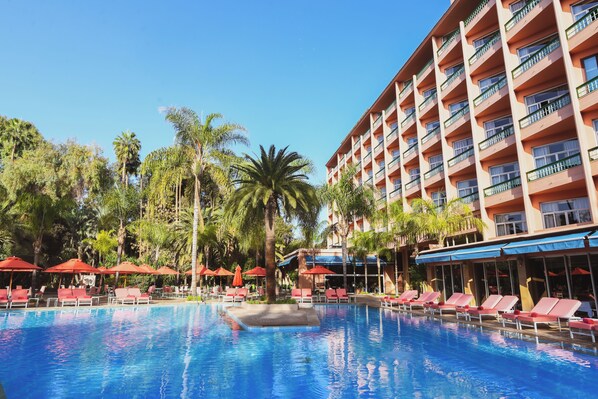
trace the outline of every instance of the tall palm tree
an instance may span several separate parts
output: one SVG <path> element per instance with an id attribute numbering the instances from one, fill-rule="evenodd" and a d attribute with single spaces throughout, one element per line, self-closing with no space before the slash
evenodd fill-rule
<path id="1" fill-rule="evenodd" d="M 418 230 L 415 219 L 415 214 L 410 212 L 405 211 L 402 201 L 396 201 L 389 204 L 386 210 L 381 214 L 381 219 L 385 222 L 389 229 L 390 238 L 394 244 L 395 288 L 395 294 L 398 295 L 398 254 L 401 246 L 406 246 L 408 251 L 417 243 Z"/>
<path id="2" fill-rule="evenodd" d="M 415 225 L 418 232 L 418 240 L 424 239 L 437 241 L 439 247 L 444 247 L 447 237 L 451 236 L 464 231 L 474 229 L 481 231 L 486 227 L 482 220 L 474 215 L 472 209 L 459 198 L 453 198 L 443 205 L 439 206 L 431 200 L 417 198 L 411 203 Z"/>
<path id="3" fill-rule="evenodd" d="M 128 187 L 129 178 L 129 174 L 135 173 L 140 165 L 139 153 L 141 149 L 141 142 L 136 136 L 136 134 L 127 130 L 122 132 L 113 142 L 113 145 L 118 165 L 118 169 L 121 175 L 121 183 Z"/>
<path id="4" fill-rule="evenodd" d="M 351 225 L 355 218 L 370 217 L 373 213 L 376 207 L 373 190 L 366 185 L 356 185 L 354 179 L 357 169 L 353 166 L 347 168 L 341 175 L 339 181 L 332 185 L 326 186 L 323 190 L 323 199 L 332 207 L 333 211 L 338 217 L 338 221 L 335 227 L 341 238 L 343 273 L 343 284 L 346 289 L 347 285 L 347 244 L 349 235 L 351 232 Z"/>
<path id="5" fill-rule="evenodd" d="M 137 214 L 138 204 L 138 192 L 132 187 L 118 184 L 103 197 L 103 202 L 111 217 L 115 218 L 118 223 L 117 240 L 117 264 L 120 264 L 124 252 L 126 237 L 126 227 Z"/>
<path id="6" fill-rule="evenodd" d="M 192 272 L 191 290 L 193 295 L 197 295 L 197 284 L 196 275 L 198 244 L 198 231 L 203 229 L 203 219 L 201 205 L 201 183 L 205 175 L 209 175 L 212 180 L 223 187 L 227 186 L 229 175 L 228 166 L 238 159 L 229 147 L 238 144 L 248 145 L 248 141 L 243 132 L 244 128 L 239 125 L 225 122 L 215 126 L 215 122 L 222 118 L 221 114 L 214 113 L 207 115 L 203 121 L 192 109 L 184 108 L 167 108 L 166 113 L 166 120 L 172 124 L 176 133 L 176 142 L 190 162 L 189 164 L 194 186 L 192 252 L 191 256 Z"/>
<path id="7" fill-rule="evenodd" d="M 267 292 L 267 298 L 269 303 L 276 301 L 275 276 L 276 265 L 275 260 L 275 217 L 283 215 L 288 218 L 306 214 L 318 201 L 315 188 L 309 183 L 304 171 L 309 165 L 308 161 L 295 152 L 288 152 L 286 147 L 277 151 L 273 145 L 267 151 L 260 145 L 260 155 L 256 158 L 246 155 L 246 163 L 235 166 L 241 176 L 235 181 L 236 186 L 229 203 L 228 211 L 248 216 L 245 219 L 248 226 L 258 218 L 262 218 L 265 228 L 265 249 Z"/>
<path id="8" fill-rule="evenodd" d="M 15 118 L 6 120 L 5 118 L 0 125 L 0 141 L 2 144 L 4 155 L 9 157 L 11 162 L 25 150 L 34 147 L 35 145 L 43 140 L 41 135 L 35 126 L 29 122 Z"/>

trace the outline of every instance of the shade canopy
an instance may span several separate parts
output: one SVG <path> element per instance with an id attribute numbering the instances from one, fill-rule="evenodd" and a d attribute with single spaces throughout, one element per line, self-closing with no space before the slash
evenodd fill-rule
<path id="1" fill-rule="evenodd" d="M 232 283 L 233 287 L 239 287 L 243 285 L 241 270 L 241 268 L 238 264 L 236 267 L 234 276 L 233 281 Z"/>
<path id="2" fill-rule="evenodd" d="M 214 276 L 215 274 L 215 272 L 211 270 L 204 266 L 205 267 L 202 267 L 198 274 L 202 276 Z"/>
<path id="3" fill-rule="evenodd" d="M 72 274 L 79 273 L 89 273 L 94 274 L 98 273 L 98 269 L 95 268 L 87 264 L 79 259 L 70 259 L 70 260 L 61 264 L 49 268 L 43 271 L 49 273 L 68 273 Z"/>
<path id="4" fill-rule="evenodd" d="M 217 276 L 232 276 L 235 274 L 221 267 L 214 271 L 214 275 Z"/>
<path id="5" fill-rule="evenodd" d="M 266 276 L 266 272 L 265 268 L 264 268 L 257 266 L 252 269 L 243 273 L 245 275 L 249 276 L 264 277 Z"/>
<path id="6" fill-rule="evenodd" d="M 585 248 L 585 238 L 588 233 L 587 231 L 585 232 L 581 232 L 541 238 L 524 240 L 510 243 L 503 247 L 503 251 L 505 255 L 534 254 L 544 252 L 560 251 L 572 249 L 581 249 Z"/>
<path id="7" fill-rule="evenodd" d="M 313 275 L 321 275 L 334 274 L 334 272 L 322 266 L 318 265 L 314 267 L 313 268 L 303 272 L 302 274 Z"/>
<path id="8" fill-rule="evenodd" d="M 111 273 L 115 273 L 118 272 L 118 273 L 123 275 L 128 274 L 146 274 L 146 272 L 141 269 L 137 266 L 131 262 L 127 261 L 125 261 L 116 266 L 113 267 L 107 270 L 111 272 Z"/>
<path id="9" fill-rule="evenodd" d="M 37 270 L 41 270 L 41 268 L 23 260 L 21 258 L 12 256 L 7 258 L 0 262 L 0 271 L 23 272 L 29 272 Z"/>
<path id="10" fill-rule="evenodd" d="M 139 266 L 139 270 L 140 269 L 146 273 L 146 274 L 155 275 L 159 274 L 157 271 L 150 266 L 146 264 L 143 264 Z"/>
<path id="11" fill-rule="evenodd" d="M 167 266 L 163 266 L 158 269 L 157 270 L 158 274 L 163 275 L 177 275 L 180 274 L 176 271 L 172 269 Z"/>

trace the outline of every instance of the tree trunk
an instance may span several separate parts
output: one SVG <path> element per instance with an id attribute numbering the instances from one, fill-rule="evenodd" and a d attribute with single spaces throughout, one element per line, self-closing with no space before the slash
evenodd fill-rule
<path id="1" fill-rule="evenodd" d="M 343 280 L 343 288 L 348 289 L 347 280 L 347 248 L 348 234 L 342 234 L 341 236 L 342 258 Z"/>
<path id="2" fill-rule="evenodd" d="M 33 245 L 34 258 L 33 263 L 35 266 L 39 266 L 42 247 L 42 242 L 43 236 L 40 235 L 34 242 Z M 36 289 L 37 271 L 33 271 L 32 275 L 31 290 L 32 293 L 35 293 Z"/>
<path id="3" fill-rule="evenodd" d="M 398 243 L 395 243 L 395 257 L 394 261 L 395 265 L 395 296 L 398 296 L 398 252 L 397 247 L 398 249 Z"/>
<path id="4" fill-rule="evenodd" d="M 274 221 L 275 207 L 271 198 L 266 205 L 265 214 L 265 231 L 266 235 L 265 246 L 265 263 L 266 269 L 267 299 L 268 303 L 274 303 L 276 300 L 276 287 L 275 272 L 276 268 L 275 259 L 275 230 Z"/>
<path id="5" fill-rule="evenodd" d="M 367 257 L 367 253 L 364 257 L 364 262 L 365 280 L 365 285 L 364 289 L 367 294 L 369 292 L 368 285 L 368 268 Z"/>
<path id="6" fill-rule="evenodd" d="M 124 223 L 121 219 L 118 232 L 117 243 L 118 241 L 117 254 L 117 265 L 121 263 L 123 252 L 124 254 L 124 249 L 126 234 L 126 230 L 125 228 Z"/>
<path id="7" fill-rule="evenodd" d="M 383 293 L 381 278 L 381 268 L 379 255 L 377 255 L 377 268 L 378 286 L 378 293 Z"/>
<path id="8" fill-rule="evenodd" d="M 193 221 L 192 244 L 192 264 L 191 293 L 192 296 L 197 296 L 197 278 L 196 274 L 197 266 L 198 238 L 199 212 L 199 207 L 200 195 L 199 197 L 200 184 L 198 179 L 196 176 L 194 187 L 194 204 Z"/>

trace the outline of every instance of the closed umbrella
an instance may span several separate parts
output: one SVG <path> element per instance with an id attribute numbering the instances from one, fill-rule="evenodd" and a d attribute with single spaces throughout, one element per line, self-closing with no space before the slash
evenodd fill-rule
<path id="1" fill-rule="evenodd" d="M 20 258 L 12 256 L 7 258 L 0 262 L 0 271 L 10 271 L 10 281 L 9 288 L 12 289 L 13 272 L 31 272 L 37 270 L 41 270 L 41 268 L 23 260 Z"/>
<path id="2" fill-rule="evenodd" d="M 239 287 L 243 285 L 242 277 L 241 272 L 241 267 L 238 265 L 237 265 L 232 283 L 233 287 Z"/>

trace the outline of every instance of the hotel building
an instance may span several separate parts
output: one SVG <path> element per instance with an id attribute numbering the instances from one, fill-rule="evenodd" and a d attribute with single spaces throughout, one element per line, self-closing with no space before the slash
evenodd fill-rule
<path id="1" fill-rule="evenodd" d="M 446 12 L 396 75 L 346 136 L 327 164 L 327 183 L 334 184 L 348 165 L 357 165 L 356 183 L 371 185 L 377 190 L 379 207 L 400 200 L 407 211 L 414 198 L 431 199 L 440 206 L 449 198 L 460 197 L 487 226 L 482 232 L 468 231 L 450 239 L 445 249 L 420 252 L 416 263 L 426 263 L 429 288 L 441 290 L 447 296 L 458 290 L 474 293 L 478 301 L 490 293 L 519 294 L 523 308 L 528 309 L 542 296 L 595 298 L 598 275 L 598 242 L 592 235 L 598 228 L 598 1 L 548 0 L 454 0 Z M 414 261 L 403 247 L 401 265 L 404 281 L 409 282 L 408 265 Z M 366 218 L 353 221 L 353 230 L 365 231 L 371 228 Z M 385 290 L 394 285 L 393 271 L 385 270 Z M 328 209 L 328 222 L 333 225 L 336 221 L 333 209 Z M 335 236 L 328 242 L 332 247 L 340 244 L 340 237 Z M 589 306 L 596 308 L 596 300 L 588 299 Z"/>

